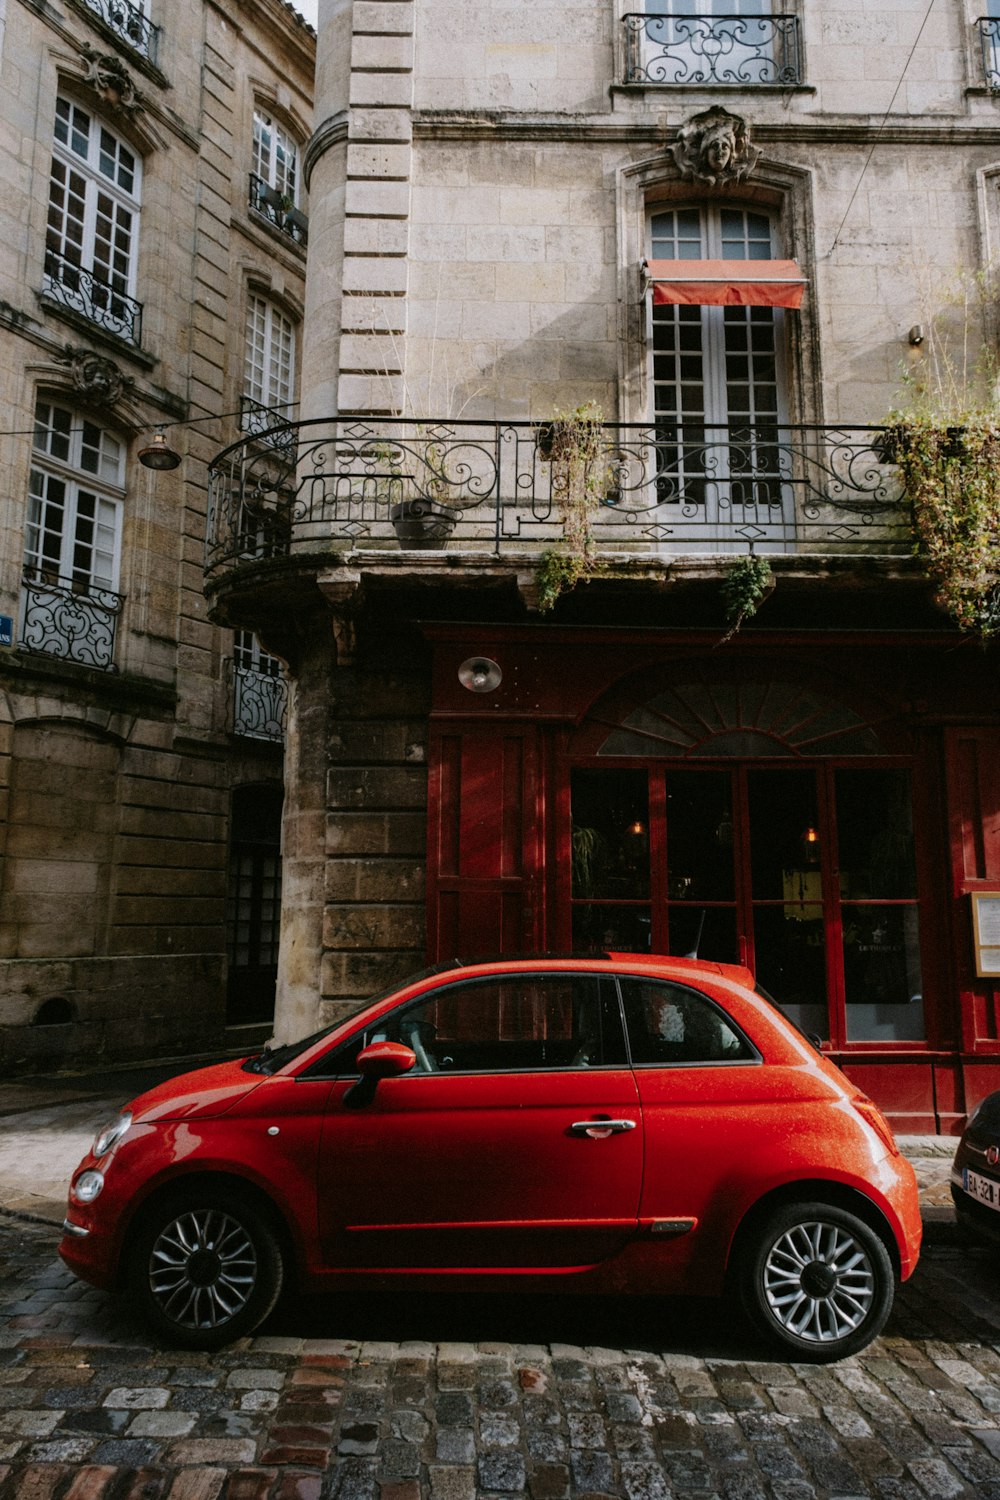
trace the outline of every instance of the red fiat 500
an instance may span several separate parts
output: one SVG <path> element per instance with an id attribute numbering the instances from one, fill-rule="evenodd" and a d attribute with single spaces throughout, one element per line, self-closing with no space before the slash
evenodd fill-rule
<path id="1" fill-rule="evenodd" d="M 254 1329 L 272 1309 L 285 1281 L 306 1289 L 399 1286 L 401 1279 L 433 1278 L 434 1287 L 715 1295 L 732 1286 L 765 1336 L 795 1358 L 834 1359 L 860 1349 L 878 1334 L 890 1310 L 896 1280 L 909 1278 L 917 1261 L 921 1230 L 915 1178 L 879 1111 L 757 991 L 747 970 L 705 962 L 615 954 L 584 958 L 450 964 L 416 977 L 329 1029 L 294 1045 L 175 1078 L 141 1096 L 102 1130 L 72 1180 L 60 1254 L 78 1275 L 102 1287 L 125 1285 L 156 1329 L 172 1342 L 210 1349 Z"/>

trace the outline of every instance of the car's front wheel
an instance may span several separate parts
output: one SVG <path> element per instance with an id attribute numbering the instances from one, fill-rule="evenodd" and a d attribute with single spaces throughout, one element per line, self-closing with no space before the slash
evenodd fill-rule
<path id="1" fill-rule="evenodd" d="M 265 1218 L 233 1193 L 202 1188 L 162 1200 L 145 1214 L 131 1245 L 127 1270 L 129 1288 L 147 1321 L 167 1340 L 189 1347 L 212 1350 L 251 1332 L 270 1314 L 281 1292 L 284 1268 L 280 1245 Z"/>
<path id="2" fill-rule="evenodd" d="M 742 1301 L 755 1324 L 766 1337 L 796 1359 L 827 1362 L 858 1352 L 880 1333 L 892 1307 L 895 1283 L 889 1255 L 879 1236 L 856 1216 L 831 1205 L 812 1202 L 788 1205 L 774 1213 L 756 1235 L 741 1271 Z"/>

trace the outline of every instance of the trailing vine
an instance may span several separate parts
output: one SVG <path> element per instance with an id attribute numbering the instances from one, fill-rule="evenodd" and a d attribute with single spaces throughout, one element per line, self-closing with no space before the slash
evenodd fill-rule
<path id="1" fill-rule="evenodd" d="M 935 590 L 935 601 L 961 630 L 987 638 L 1000 632 L 1000 410 L 997 399 L 999 370 L 996 339 L 1000 309 L 995 269 L 956 273 L 946 287 L 936 289 L 917 363 L 904 376 L 908 404 L 890 413 L 883 441 L 885 459 L 898 465 L 902 486 L 910 506 L 913 548 Z"/>
<path id="2" fill-rule="evenodd" d="M 762 603 L 774 589 L 775 583 L 773 572 L 766 558 L 751 553 L 746 556 L 737 558 L 731 566 L 721 584 L 721 591 L 729 628 L 722 638 L 722 643 L 731 639 L 744 623 L 756 613 Z"/>
<path id="3" fill-rule="evenodd" d="M 600 569 L 593 533 L 593 514 L 604 499 L 608 488 L 609 458 L 603 427 L 603 411 L 592 401 L 567 412 L 559 412 L 536 431 L 539 454 L 551 463 L 551 495 L 563 514 L 563 535 L 561 543 L 542 554 L 537 577 L 539 611 L 545 613 L 552 609 L 560 596 Z"/>

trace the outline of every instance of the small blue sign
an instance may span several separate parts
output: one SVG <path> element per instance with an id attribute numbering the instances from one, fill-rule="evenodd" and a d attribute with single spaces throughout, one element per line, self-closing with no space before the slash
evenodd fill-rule
<path id="1" fill-rule="evenodd" d="M 0 647 L 13 647 L 13 618 L 5 615 L 0 615 Z"/>

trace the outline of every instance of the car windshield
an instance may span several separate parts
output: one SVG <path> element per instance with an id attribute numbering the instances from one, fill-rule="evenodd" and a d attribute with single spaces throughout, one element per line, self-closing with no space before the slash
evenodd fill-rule
<path id="1" fill-rule="evenodd" d="M 243 1071 L 264 1074 L 272 1074 L 306 1051 L 313 1045 L 338 1029 L 373 1005 L 425 979 L 454 968 L 462 966 L 460 960 L 455 959 L 413 973 L 380 993 L 368 997 L 347 1014 L 341 1016 L 333 1023 L 297 1041 L 273 1048 L 269 1045 L 260 1053 L 248 1058 L 243 1065 Z"/>

